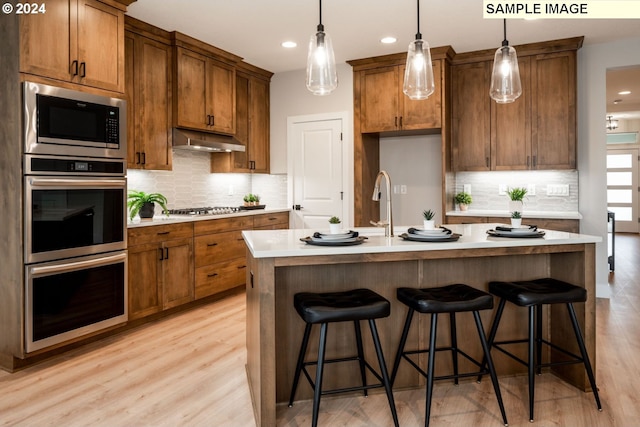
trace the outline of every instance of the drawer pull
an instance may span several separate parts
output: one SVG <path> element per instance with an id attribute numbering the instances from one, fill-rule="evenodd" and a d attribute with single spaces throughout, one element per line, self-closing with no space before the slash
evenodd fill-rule
<path id="1" fill-rule="evenodd" d="M 209 247 L 217 246 L 219 244 L 217 243 L 210 243 L 206 245 Z"/>
<path id="2" fill-rule="evenodd" d="M 214 273 L 212 274 L 208 274 L 207 277 L 214 277 L 218 276 L 218 273 Z"/>
<path id="3" fill-rule="evenodd" d="M 157 232 L 157 235 L 167 235 L 171 233 L 169 231 L 165 231 L 163 232 Z"/>
<path id="4" fill-rule="evenodd" d="M 246 268 L 246 265 L 244 265 L 236 267 L 239 269 L 243 269 Z"/>

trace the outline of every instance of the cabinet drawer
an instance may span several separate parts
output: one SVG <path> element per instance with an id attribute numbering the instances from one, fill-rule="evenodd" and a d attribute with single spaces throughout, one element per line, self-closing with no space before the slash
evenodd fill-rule
<path id="1" fill-rule="evenodd" d="M 183 223 L 179 224 L 172 224 L 143 227 L 128 228 L 128 246 L 134 246 L 139 244 L 152 243 L 182 238 L 189 238 L 193 236 L 193 227 L 192 223 Z"/>
<path id="2" fill-rule="evenodd" d="M 229 289 L 242 285 L 246 282 L 246 258 L 239 258 L 231 261 L 218 263 L 202 267 L 196 269 L 195 297 L 196 299 L 205 297 Z"/>
<path id="3" fill-rule="evenodd" d="M 194 234 L 198 235 L 223 232 L 234 230 L 249 230 L 253 228 L 254 221 L 252 216 L 244 216 L 240 217 L 230 218 L 213 219 L 215 220 L 198 221 L 194 223 Z"/>
<path id="4" fill-rule="evenodd" d="M 195 237 L 195 266 L 199 267 L 236 258 L 244 257 L 246 252 L 246 247 L 240 230 L 201 236 Z"/>
<path id="5" fill-rule="evenodd" d="M 289 218 L 289 212 L 279 212 L 281 213 L 276 213 L 257 215 L 254 218 L 254 222 L 253 224 L 255 228 L 259 228 L 263 227 L 270 226 L 277 224 L 287 224 L 284 228 L 288 228 Z"/>

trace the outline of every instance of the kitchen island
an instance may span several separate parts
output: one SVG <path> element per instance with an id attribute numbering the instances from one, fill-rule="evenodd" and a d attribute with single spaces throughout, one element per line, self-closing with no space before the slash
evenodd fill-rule
<path id="1" fill-rule="evenodd" d="M 315 230 L 244 231 L 243 236 L 247 246 L 247 371 L 257 425 L 272 426 L 276 424 L 276 405 L 287 403 L 304 324 L 293 308 L 293 294 L 304 291 L 327 292 L 367 287 L 391 300 L 391 316 L 377 322 L 388 366 L 395 355 L 407 307 L 397 302 L 395 292 L 398 287 L 432 287 L 455 283 L 464 283 L 486 291 L 489 280 L 523 280 L 550 276 L 588 289 L 588 300 L 583 304 L 577 304 L 576 309 L 592 364 L 596 364 L 595 345 L 595 245 L 599 237 L 547 230 L 544 238 L 490 238 L 485 231 L 498 224 L 449 225 L 454 232 L 461 234 L 459 241 L 435 243 L 405 241 L 399 237 L 384 237 L 379 229 L 356 229 L 367 240 L 360 245 L 331 247 L 307 245 L 299 239 L 311 235 Z M 545 335 L 551 342 L 573 343 L 573 333 L 564 307 L 552 307 L 546 316 Z M 327 357 L 341 357 L 353 353 L 353 327 L 347 323 L 330 325 L 327 343 Z M 497 339 L 521 338 L 526 333 L 527 311 L 507 306 Z M 458 338 L 470 355 L 481 357 L 481 351 L 471 314 L 463 312 L 458 319 Z M 358 371 L 348 364 L 332 365 L 325 373 L 324 384 L 328 389 L 357 381 Z M 586 391 L 589 385 L 581 365 L 554 368 L 554 373 Z M 429 316 L 420 316 L 411 329 L 406 348 L 424 346 L 429 325 Z M 393 389 L 421 387 L 423 379 L 405 364 L 399 370 Z M 494 354 L 499 376 L 523 372 L 522 366 L 500 354 Z M 448 322 L 439 323 L 438 345 L 448 343 Z M 303 381 L 297 392 L 296 399 L 310 399 L 313 391 Z M 369 335 L 363 333 L 366 357 L 374 357 Z M 436 373 L 450 369 L 448 358 L 442 358 Z M 317 334 L 310 339 L 309 355 L 317 350 Z M 492 318 L 492 312 L 481 313 L 486 330 Z M 558 354 L 546 353 L 544 357 L 556 360 Z M 396 227 L 396 234 L 406 231 L 407 227 Z M 470 367 L 461 362 L 461 370 Z"/>

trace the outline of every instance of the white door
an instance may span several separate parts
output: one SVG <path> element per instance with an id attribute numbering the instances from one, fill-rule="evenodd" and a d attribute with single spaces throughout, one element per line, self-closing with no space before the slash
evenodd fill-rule
<path id="1" fill-rule="evenodd" d="M 639 183 L 638 176 L 638 159 L 639 149 L 633 149 L 615 150 L 611 149 L 607 151 L 607 209 L 615 213 L 615 226 L 616 232 L 621 232 L 638 233 L 639 229 L 638 202 L 638 187 Z"/>
<path id="2" fill-rule="evenodd" d="M 289 160 L 290 177 L 293 185 L 292 191 L 294 212 L 293 219 L 293 228 L 309 228 L 319 230 L 328 229 L 328 221 L 331 216 L 339 216 L 347 227 L 347 212 L 344 201 L 343 152 L 342 140 L 343 128 L 343 119 L 331 119 L 326 120 L 296 121 L 290 124 L 289 131 L 289 141 L 292 146 L 290 150 L 291 156 Z"/>

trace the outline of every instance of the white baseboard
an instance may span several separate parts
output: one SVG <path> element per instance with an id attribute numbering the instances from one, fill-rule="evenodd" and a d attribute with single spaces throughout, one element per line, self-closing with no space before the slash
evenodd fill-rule
<path id="1" fill-rule="evenodd" d="M 603 283 L 605 284 L 596 284 L 596 298 L 603 298 L 610 299 L 611 296 L 611 292 L 610 287 L 608 283 Z"/>

